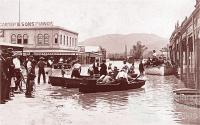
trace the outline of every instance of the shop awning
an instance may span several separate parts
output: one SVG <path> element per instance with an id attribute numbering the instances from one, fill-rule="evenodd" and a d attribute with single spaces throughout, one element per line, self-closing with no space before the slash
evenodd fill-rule
<path id="1" fill-rule="evenodd" d="M 42 50 L 44 49 L 38 49 L 30 50 L 32 49 L 28 50 L 24 50 L 24 54 L 29 55 L 32 51 L 34 54 L 35 55 L 77 55 L 78 52 L 77 51 L 69 50 L 58 50 L 60 49 L 52 50 L 54 49 L 50 50 L 51 49 L 47 50 L 49 49 Z"/>

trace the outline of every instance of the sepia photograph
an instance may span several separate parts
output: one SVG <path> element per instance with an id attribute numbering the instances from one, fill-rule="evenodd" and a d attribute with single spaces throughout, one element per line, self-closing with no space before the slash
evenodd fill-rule
<path id="1" fill-rule="evenodd" d="M 200 125 L 200 0 L 0 0 L 0 125 Z"/>

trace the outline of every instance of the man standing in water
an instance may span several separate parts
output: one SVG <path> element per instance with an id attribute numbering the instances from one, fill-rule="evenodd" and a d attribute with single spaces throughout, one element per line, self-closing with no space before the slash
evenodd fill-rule
<path id="1" fill-rule="evenodd" d="M 38 69 L 39 67 L 38 74 L 38 84 L 40 84 L 40 76 L 43 75 L 43 79 L 44 83 L 46 83 L 45 70 L 44 68 L 46 64 L 43 60 L 45 59 L 42 57 L 40 57 L 40 61 L 38 63 Z"/>
<path id="2" fill-rule="evenodd" d="M 33 97 L 32 93 L 33 89 L 33 85 L 36 84 L 34 82 L 35 76 L 36 78 L 35 71 L 35 64 L 34 57 L 33 56 L 29 56 L 28 58 L 27 67 L 27 71 L 28 75 L 27 80 L 26 91 L 25 95 L 27 95 L 25 96 L 29 98 Z"/>
<path id="3" fill-rule="evenodd" d="M 142 62 L 142 61 L 141 59 L 139 66 L 140 75 L 142 76 L 144 72 L 144 66 Z"/>

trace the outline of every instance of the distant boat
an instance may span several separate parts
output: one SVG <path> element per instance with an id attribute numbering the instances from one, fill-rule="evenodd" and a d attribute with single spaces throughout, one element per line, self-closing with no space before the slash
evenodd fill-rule
<path id="1" fill-rule="evenodd" d="M 168 75 L 172 75 L 176 74 L 176 68 L 175 68 L 172 66 L 160 65 L 162 66 L 154 66 L 146 67 L 145 70 L 145 74 L 150 75 L 158 75 L 163 76 Z"/>
<path id="2" fill-rule="evenodd" d="M 195 89 L 184 88 L 182 89 L 178 89 L 173 91 L 174 96 L 174 100 L 178 103 L 186 105 L 200 108 L 200 91 L 199 91 Z"/>
<path id="3" fill-rule="evenodd" d="M 97 79 L 87 79 L 82 81 L 79 88 L 79 92 L 85 93 L 89 93 L 104 92 L 116 91 L 120 91 L 132 89 L 136 89 L 141 88 L 144 84 L 145 86 L 145 81 L 143 80 L 135 80 L 129 83 L 130 84 L 124 83 L 115 83 L 103 84 L 99 84 L 97 83 Z"/>

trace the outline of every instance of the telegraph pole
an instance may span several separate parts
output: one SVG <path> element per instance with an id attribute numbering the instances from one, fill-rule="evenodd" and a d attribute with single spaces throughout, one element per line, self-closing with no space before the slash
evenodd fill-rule
<path id="1" fill-rule="evenodd" d="M 20 18 L 21 14 L 21 9 L 20 2 L 22 1 L 19 0 L 18 4 L 19 2 L 19 25 L 21 21 L 21 16 Z"/>

